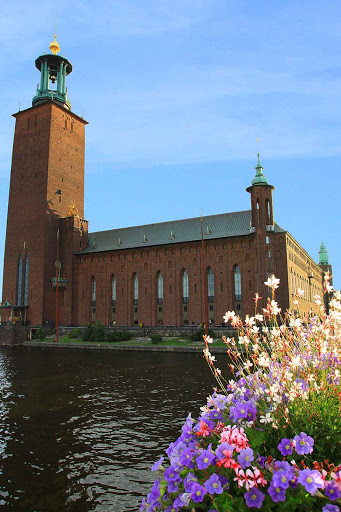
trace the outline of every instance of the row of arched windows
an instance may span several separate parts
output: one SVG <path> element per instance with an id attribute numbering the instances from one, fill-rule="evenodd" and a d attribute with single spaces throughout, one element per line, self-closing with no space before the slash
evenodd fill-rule
<path id="1" fill-rule="evenodd" d="M 242 301 L 242 290 L 241 273 L 239 265 L 235 265 L 233 268 L 234 282 L 234 292 L 236 301 Z M 214 282 L 214 274 L 212 268 L 208 267 L 206 272 L 207 280 L 207 293 L 209 302 L 214 302 L 215 289 Z M 182 291 L 183 302 L 185 303 L 189 301 L 189 278 L 187 270 L 183 269 L 181 273 Z M 164 293 L 164 285 L 162 273 L 159 271 L 157 274 L 157 295 L 158 303 L 162 305 Z M 112 274 L 111 281 L 111 298 L 112 306 L 116 305 L 117 295 L 117 284 L 116 277 Z M 134 305 L 138 303 L 139 286 L 137 273 L 133 273 L 133 297 Z M 96 281 L 95 277 L 92 277 L 92 305 L 96 306 Z"/>

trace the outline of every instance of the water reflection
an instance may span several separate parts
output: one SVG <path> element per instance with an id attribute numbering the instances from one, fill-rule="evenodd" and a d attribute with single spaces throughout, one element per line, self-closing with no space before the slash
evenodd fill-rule
<path id="1" fill-rule="evenodd" d="M 92 510 L 121 512 L 136 511 L 141 498 L 149 489 L 152 478 L 150 466 L 176 436 L 189 411 L 198 416 L 199 409 L 215 382 L 201 355 L 194 354 L 106 352 L 16 348 L 12 350 L 0 349 L 1 400 L 0 405 L 0 441 L 2 464 L 0 476 L 0 494 L 4 510 L 46 512 L 62 511 L 83 512 Z"/>

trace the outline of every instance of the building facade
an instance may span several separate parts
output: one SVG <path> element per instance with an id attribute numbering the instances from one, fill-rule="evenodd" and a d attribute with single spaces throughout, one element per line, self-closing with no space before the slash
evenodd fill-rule
<path id="1" fill-rule="evenodd" d="M 84 325 L 100 319 L 105 325 L 130 326 L 142 324 L 152 326 L 164 325 L 170 326 L 195 325 L 204 321 L 206 301 L 210 324 L 219 325 L 226 310 L 234 310 L 242 316 L 254 314 L 254 293 L 261 295 L 259 307 L 265 307 L 269 292 L 264 283 L 271 273 L 282 279 L 277 298 L 282 310 L 295 309 L 297 289 L 303 289 L 306 295 L 300 302 L 300 311 L 307 312 L 315 308 L 314 295 L 323 295 L 323 274 L 330 269 L 325 248 L 321 246 L 318 265 L 290 234 L 274 222 L 273 205 L 273 186 L 268 183 L 258 157 L 255 176 L 247 190 L 250 195 L 250 210 L 223 214 L 92 233 L 88 233 L 88 221 L 84 219 L 84 158 L 86 121 L 71 111 L 71 104 L 67 96 L 66 77 L 72 70 L 71 62 L 58 55 L 59 47 L 56 39 L 50 46 L 52 53 L 40 56 L 35 63 L 42 76 L 31 107 L 14 115 L 16 121 L 13 148 L 4 265 L 3 294 L 3 318 L 39 325 L 55 324 L 57 308 L 60 325 Z"/>

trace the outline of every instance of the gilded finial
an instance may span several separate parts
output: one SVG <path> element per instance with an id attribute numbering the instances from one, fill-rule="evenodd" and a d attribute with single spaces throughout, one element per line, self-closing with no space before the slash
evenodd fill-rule
<path id="1" fill-rule="evenodd" d="M 60 52 L 60 48 L 59 44 L 56 40 L 56 33 L 54 36 L 54 41 L 50 43 L 49 47 L 52 52 L 53 55 L 57 55 L 58 52 Z"/>

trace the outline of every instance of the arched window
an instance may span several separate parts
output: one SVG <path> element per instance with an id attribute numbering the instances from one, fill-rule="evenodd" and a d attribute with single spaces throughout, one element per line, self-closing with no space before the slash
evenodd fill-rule
<path id="1" fill-rule="evenodd" d="M 183 303 L 188 303 L 189 299 L 189 285 L 188 272 L 184 269 L 182 272 L 182 291 Z"/>
<path id="2" fill-rule="evenodd" d="M 133 290 L 134 304 L 137 304 L 138 302 L 138 278 L 136 273 L 134 273 L 133 278 Z"/>
<path id="3" fill-rule="evenodd" d="M 267 217 L 267 221 L 266 224 L 269 225 L 271 224 L 271 215 L 270 202 L 268 198 L 265 202 L 266 212 Z"/>
<path id="4" fill-rule="evenodd" d="M 95 306 L 96 306 L 96 282 L 95 277 L 92 277 L 91 281 L 92 285 L 92 305 Z"/>
<path id="5" fill-rule="evenodd" d="M 19 257 L 17 275 L 17 304 L 20 305 L 22 304 L 22 280 L 23 274 L 22 269 L 23 271 L 22 259 L 21 254 Z"/>
<path id="6" fill-rule="evenodd" d="M 117 296 L 117 284 L 115 276 L 112 276 L 111 281 L 111 297 L 112 305 L 114 305 L 116 304 Z"/>
<path id="7" fill-rule="evenodd" d="M 260 203 L 258 198 L 257 200 L 257 223 L 259 227 L 260 225 Z"/>
<path id="8" fill-rule="evenodd" d="M 208 301 L 210 302 L 214 302 L 214 276 L 213 271 L 211 267 L 208 267 L 207 272 L 207 285 Z"/>
<path id="9" fill-rule="evenodd" d="M 234 282 L 235 296 L 235 300 L 237 301 L 241 301 L 242 299 L 241 277 L 241 273 L 239 265 L 235 265 L 234 268 Z"/>
<path id="10" fill-rule="evenodd" d="M 157 279 L 157 294 L 158 304 L 162 304 L 163 302 L 163 277 L 161 273 L 162 272 L 158 272 Z"/>
<path id="11" fill-rule="evenodd" d="M 25 269 L 24 288 L 24 305 L 28 305 L 28 292 L 29 274 L 29 256 L 30 255 L 26 254 Z"/>

